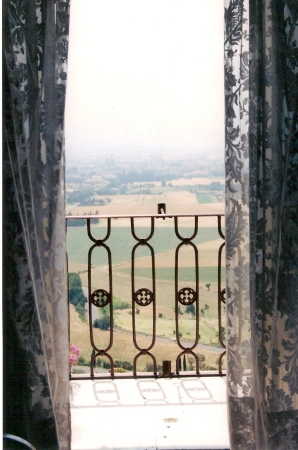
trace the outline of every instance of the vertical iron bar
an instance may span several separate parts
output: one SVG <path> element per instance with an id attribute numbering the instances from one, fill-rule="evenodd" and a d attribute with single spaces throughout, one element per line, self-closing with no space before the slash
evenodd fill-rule
<path id="1" fill-rule="evenodd" d="M 89 239 L 95 244 L 89 249 L 88 256 L 88 294 L 89 316 L 89 323 L 90 343 L 95 353 L 91 358 L 90 366 L 91 378 L 94 378 L 94 363 L 99 355 L 105 356 L 109 359 L 111 368 L 111 376 L 114 377 L 114 363 L 112 357 L 107 353 L 111 348 L 113 344 L 113 295 L 112 272 L 112 257 L 110 249 L 104 242 L 110 237 L 111 229 L 111 219 L 108 217 L 107 224 L 107 232 L 104 239 L 96 239 L 92 236 L 91 229 L 91 219 L 87 218 L 87 232 Z M 94 341 L 92 314 L 92 306 L 95 305 L 100 307 L 101 299 L 104 292 L 108 297 L 106 304 L 109 304 L 110 316 L 110 341 L 108 347 L 100 350 Z M 92 294 L 92 277 L 91 273 L 92 263 L 92 253 L 95 248 L 99 248 L 102 247 L 106 250 L 108 256 L 109 278 L 109 292 L 106 292 L 101 289 L 95 290 Z M 96 305 L 96 296 L 100 296 Z"/>
<path id="2" fill-rule="evenodd" d="M 175 313 L 176 335 L 177 345 L 183 350 L 176 359 L 176 372 L 179 376 L 179 360 L 183 354 L 192 354 L 196 362 L 196 372 L 199 376 L 199 362 L 198 357 L 192 350 L 198 345 L 199 339 L 199 277 L 198 270 L 199 266 L 198 257 L 198 250 L 192 241 L 196 237 L 198 230 L 198 216 L 195 216 L 195 227 L 193 235 L 189 238 L 182 237 L 179 232 L 178 221 L 178 217 L 174 217 L 175 233 L 178 239 L 182 241 L 177 247 L 175 253 Z M 184 288 L 178 291 L 179 285 L 178 274 L 179 276 L 179 249 L 185 245 L 189 245 L 194 249 L 195 259 L 195 274 L 196 282 L 195 280 L 196 290 L 194 291 L 190 288 Z M 195 341 L 191 347 L 185 347 L 181 344 L 179 330 L 179 303 L 186 305 L 195 303 L 196 310 L 196 314 L 195 318 L 196 322 L 195 327 L 196 328 Z M 185 301 L 182 300 L 183 297 Z"/>
<path id="3" fill-rule="evenodd" d="M 147 355 L 151 357 L 153 361 L 154 371 L 154 375 L 157 376 L 157 369 L 156 358 L 148 351 L 151 350 L 155 344 L 156 338 L 156 291 L 155 268 L 155 262 L 154 249 L 148 242 L 152 237 L 154 233 L 154 217 L 151 217 L 151 232 L 147 238 L 139 238 L 136 236 L 134 224 L 134 218 L 131 218 L 131 231 L 132 235 L 137 242 L 137 243 L 132 250 L 131 261 L 132 295 L 132 319 L 133 343 L 135 347 L 139 352 L 135 357 L 133 363 L 133 375 L 137 376 L 136 366 L 138 358 L 142 355 Z M 152 276 L 152 292 L 146 288 L 142 288 L 136 291 L 135 288 L 135 252 L 139 246 L 147 246 L 151 252 Z M 152 302 L 153 314 L 152 341 L 150 346 L 145 349 L 141 348 L 137 343 L 136 320 L 136 303 L 140 306 L 149 306 Z"/>

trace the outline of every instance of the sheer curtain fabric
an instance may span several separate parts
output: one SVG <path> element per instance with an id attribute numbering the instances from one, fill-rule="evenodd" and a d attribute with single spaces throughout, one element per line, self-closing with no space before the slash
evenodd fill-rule
<path id="1" fill-rule="evenodd" d="M 227 248 L 228 392 L 229 425 L 232 449 L 298 449 L 298 232 L 298 25 L 298 2 L 291 0 L 225 0 L 225 78 L 226 100 L 226 226 Z"/>
<path id="2" fill-rule="evenodd" d="M 3 235 L 4 264 L 3 287 L 4 402 L 4 432 L 23 437 L 39 449 L 68 449 L 70 445 L 70 420 L 68 390 L 68 319 L 64 207 L 64 112 L 67 66 L 69 9 L 69 0 L 3 0 L 3 7 L 3 166 Z"/>

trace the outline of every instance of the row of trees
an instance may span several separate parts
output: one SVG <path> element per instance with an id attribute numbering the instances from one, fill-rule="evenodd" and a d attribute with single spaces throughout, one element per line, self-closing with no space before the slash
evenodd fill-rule
<path id="1" fill-rule="evenodd" d="M 92 188 L 87 188 L 79 190 L 69 193 L 67 196 L 67 202 L 71 204 L 76 203 L 87 205 L 92 205 L 94 202 L 94 189 Z"/>
<path id="2" fill-rule="evenodd" d="M 81 280 L 80 276 L 76 273 L 69 273 L 68 277 L 69 287 L 69 302 L 74 305 L 75 308 L 79 315 L 80 319 L 84 322 L 86 321 L 85 314 L 85 305 L 87 301 L 87 299 L 83 292 Z"/>
<path id="3" fill-rule="evenodd" d="M 195 359 L 192 357 L 186 357 L 185 353 L 182 358 L 179 359 L 179 371 L 191 371 L 195 370 Z M 114 367 L 116 372 L 121 370 L 116 370 L 121 368 L 123 372 L 133 370 L 133 364 L 125 360 L 114 360 Z M 111 367 L 110 362 L 103 359 L 98 356 L 95 360 L 94 367 L 101 368 L 108 370 Z M 207 365 L 205 364 L 206 359 L 205 355 L 198 355 L 199 359 L 199 364 L 200 370 L 216 370 L 216 367 Z M 152 362 L 147 362 L 143 370 L 143 371 L 148 372 L 154 372 L 154 366 Z M 83 357 L 79 357 L 78 362 L 79 365 L 84 365 L 89 366 L 90 362 L 86 361 Z M 162 365 L 157 363 L 157 372 L 162 372 Z M 95 352 L 93 351 L 91 356 L 94 356 Z M 218 360 L 215 362 L 218 363 Z"/>

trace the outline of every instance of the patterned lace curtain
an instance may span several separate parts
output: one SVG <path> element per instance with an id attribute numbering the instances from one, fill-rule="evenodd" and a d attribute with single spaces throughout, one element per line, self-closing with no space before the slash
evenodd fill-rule
<path id="1" fill-rule="evenodd" d="M 3 151 L 3 253 L 3 346 L 4 432 L 22 437 L 40 449 L 70 449 L 70 417 L 68 391 L 68 327 L 64 203 L 64 135 L 63 128 L 67 65 L 69 10 L 69 0 L 4 0 L 2 5 L 3 21 Z"/>
<path id="2" fill-rule="evenodd" d="M 298 121 L 298 0 L 225 0 L 225 76 L 226 98 L 226 200 L 228 343 L 228 407 L 231 449 L 298 449 Z"/>

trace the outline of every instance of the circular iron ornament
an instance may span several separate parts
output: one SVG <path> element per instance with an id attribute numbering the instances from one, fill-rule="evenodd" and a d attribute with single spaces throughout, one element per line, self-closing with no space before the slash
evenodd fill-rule
<path id="1" fill-rule="evenodd" d="M 180 303 L 186 306 L 189 305 L 193 304 L 196 300 L 196 291 L 195 291 L 191 288 L 182 288 L 178 293 L 178 299 Z"/>
<path id="2" fill-rule="evenodd" d="M 107 305 L 110 301 L 110 293 L 102 289 L 97 289 L 99 290 L 94 291 L 91 296 L 91 301 L 95 306 L 99 307 L 103 307 Z"/>
<path id="3" fill-rule="evenodd" d="M 140 306 L 148 306 L 153 300 L 153 293 L 148 289 L 142 288 L 135 292 L 135 299 L 136 303 Z"/>

